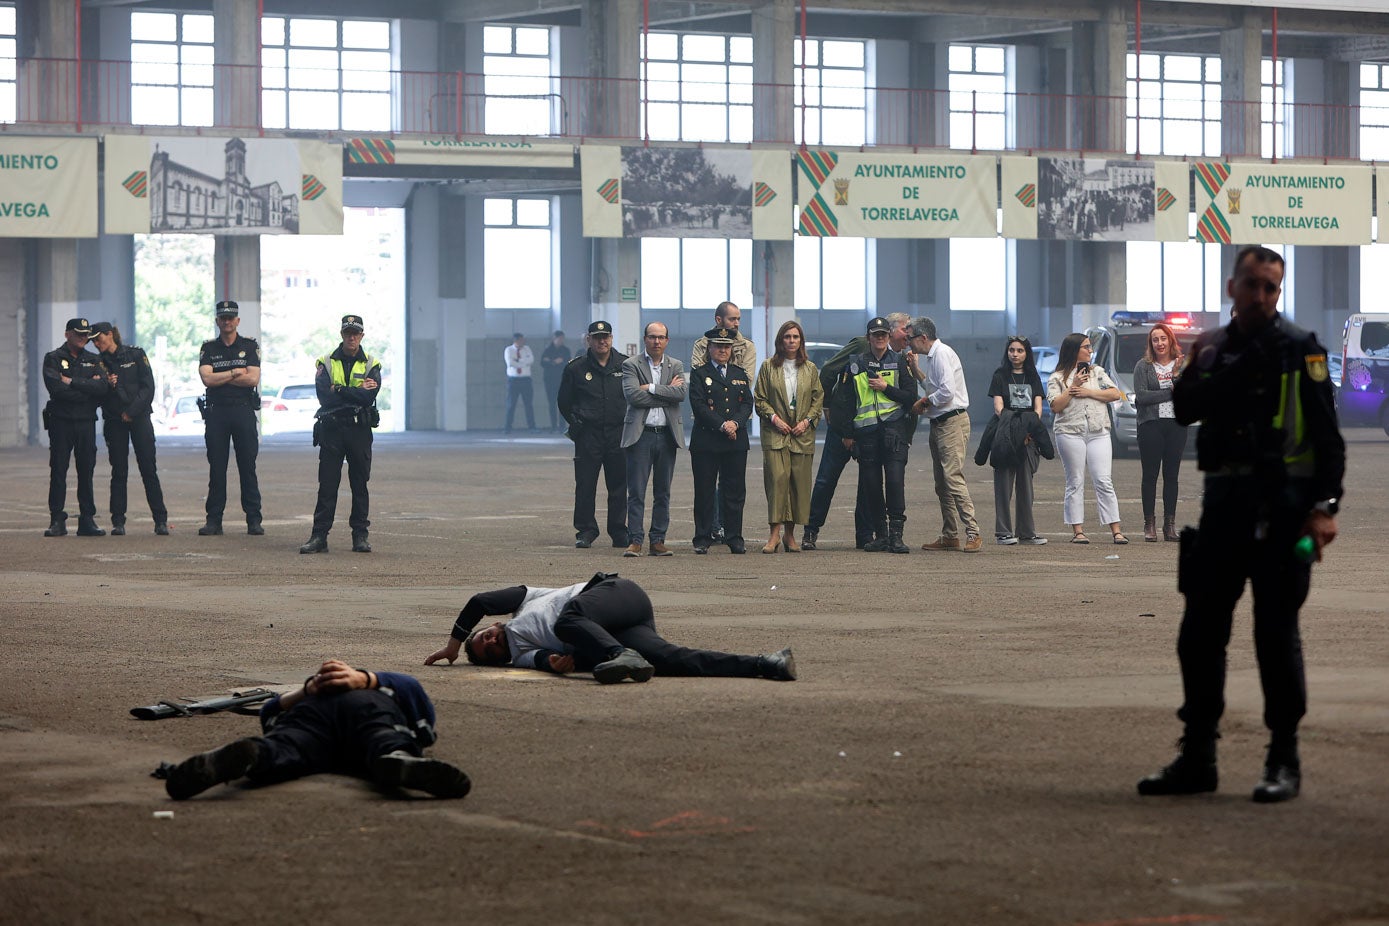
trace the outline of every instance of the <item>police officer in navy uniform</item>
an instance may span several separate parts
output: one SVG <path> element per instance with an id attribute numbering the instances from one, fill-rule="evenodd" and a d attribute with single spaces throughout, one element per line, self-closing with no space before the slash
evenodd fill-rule
<path id="1" fill-rule="evenodd" d="M 1253 246 L 1240 250 L 1227 289 L 1233 301 L 1231 324 L 1200 335 L 1172 392 L 1176 418 L 1182 425 L 1203 422 L 1197 437 L 1198 467 L 1206 474 L 1199 531 L 1184 530 L 1178 583 L 1187 600 L 1177 643 L 1185 700 L 1177 715 L 1185 725 L 1180 755 L 1171 764 L 1138 783 L 1144 796 L 1212 792 L 1218 785 L 1215 744 L 1224 704 L 1226 656 L 1234 609 L 1248 579 L 1252 587 L 1255 648 L 1264 696 L 1264 720 L 1271 733 L 1263 775 L 1251 795 L 1256 802 L 1283 802 L 1299 795 L 1301 779 L 1296 730 L 1306 708 L 1306 683 L 1297 614 L 1309 591 L 1311 564 L 1336 537 L 1346 449 L 1338 428 L 1325 350 L 1314 335 L 1289 322 L 1276 310 L 1284 273 L 1284 258 L 1268 248 Z"/>
<path id="2" fill-rule="evenodd" d="M 255 467 L 258 450 L 257 414 L 260 404 L 259 392 L 261 357 L 258 341 L 238 335 L 239 309 L 237 302 L 227 300 L 216 304 L 216 323 L 221 336 L 202 344 L 198 373 L 207 389 L 205 399 L 205 445 L 210 468 L 209 486 L 206 502 L 206 522 L 198 531 L 199 535 L 220 535 L 226 501 L 226 476 L 230 450 L 234 446 L 240 482 L 241 504 L 246 517 L 248 535 L 263 535 L 261 501 Z"/>
<path id="3" fill-rule="evenodd" d="M 125 535 L 129 454 L 132 445 L 157 535 L 168 535 L 167 512 L 156 467 L 155 435 L 151 418 L 152 404 L 156 389 L 152 370 L 146 353 L 137 346 L 122 344 L 119 329 L 107 322 L 98 322 L 93 327 L 92 341 L 98 349 L 100 361 L 106 372 L 110 390 L 103 404 L 103 432 L 111 467 L 110 502 L 113 535 Z"/>
<path id="4" fill-rule="evenodd" d="M 316 414 L 315 442 L 320 448 L 318 481 L 319 485 L 311 537 L 300 549 L 301 554 L 328 552 L 327 536 L 333 524 L 344 459 L 347 463 L 352 499 L 350 519 L 353 552 L 369 553 L 369 499 L 367 483 L 370 477 L 373 437 L 372 429 L 380 421 L 375 404 L 382 381 L 380 362 L 360 347 L 365 327 L 360 316 L 349 314 L 341 319 L 341 345 L 330 354 L 318 360 L 315 381 L 320 408 Z"/>
<path id="5" fill-rule="evenodd" d="M 863 545 L 866 552 L 910 553 L 902 538 L 905 521 L 905 469 L 915 422 L 910 410 L 917 398 L 916 383 L 909 369 L 906 354 L 890 349 L 891 324 L 886 318 L 876 317 L 867 324 L 869 349 L 846 363 L 831 399 L 831 428 L 841 434 L 854 436 L 842 438 L 844 445 L 857 457 L 859 468 L 859 503 L 867 508 L 868 522 L 874 527 L 875 539 Z"/>
<path id="6" fill-rule="evenodd" d="M 748 372 L 732 362 L 732 352 L 739 335 L 734 329 L 716 328 L 705 332 L 709 361 L 691 371 L 689 393 L 693 416 L 693 428 L 689 445 L 694 483 L 694 553 L 706 555 L 713 540 L 715 524 L 722 523 L 725 540 L 731 553 L 742 554 L 746 552 L 742 529 L 746 487 L 746 467 L 749 448 L 748 425 L 754 409 L 753 391 Z"/>
<path id="7" fill-rule="evenodd" d="M 66 535 L 66 478 L 70 457 L 76 462 L 79 517 L 78 536 L 101 536 L 106 533 L 95 523 L 94 472 L 96 453 L 95 428 L 96 412 L 110 388 L 96 353 L 85 350 L 93 329 L 86 318 L 73 318 L 66 323 L 64 344 L 44 356 L 42 367 L 43 380 L 50 397 L 43 413 L 44 424 L 49 433 L 50 459 L 49 507 L 51 523 L 43 534 L 48 537 Z"/>
<path id="8" fill-rule="evenodd" d="M 601 469 L 607 490 L 606 528 L 615 549 L 629 546 L 626 522 L 626 463 L 620 440 L 627 405 L 622 388 L 622 363 L 627 359 L 626 355 L 612 348 L 613 330 L 608 322 L 600 320 L 591 323 L 587 330 L 588 350 L 565 365 L 557 398 L 559 412 L 568 424 L 568 435 L 575 445 L 574 467 L 576 483 L 573 516 L 576 548 L 589 548 L 600 533 L 595 513 L 597 481 Z"/>

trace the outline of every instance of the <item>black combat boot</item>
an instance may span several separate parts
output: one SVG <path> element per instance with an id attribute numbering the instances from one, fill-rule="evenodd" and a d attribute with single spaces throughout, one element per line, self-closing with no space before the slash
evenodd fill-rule
<path id="1" fill-rule="evenodd" d="M 209 517 L 203 526 L 198 529 L 197 534 L 201 536 L 221 535 L 223 532 L 220 518 L 213 518 Z"/>
<path id="2" fill-rule="evenodd" d="M 780 681 L 789 681 L 796 680 L 797 676 L 796 663 L 790 646 L 775 653 L 758 655 L 758 671 L 761 678 Z"/>
<path id="3" fill-rule="evenodd" d="M 904 521 L 895 520 L 890 523 L 886 548 L 887 552 L 895 554 L 910 554 L 910 548 L 903 542 Z"/>
<path id="4" fill-rule="evenodd" d="M 368 553 L 372 552 L 372 548 L 369 542 L 367 531 L 364 530 L 360 531 L 354 531 L 352 535 L 352 551 L 360 553 Z"/>
<path id="5" fill-rule="evenodd" d="M 864 543 L 862 549 L 866 552 L 885 552 L 888 548 L 888 527 L 885 521 L 876 526 L 873 539 Z"/>
<path id="6" fill-rule="evenodd" d="M 813 551 L 817 549 L 818 529 L 806 526 L 803 531 L 803 534 L 800 546 L 803 551 Z"/>
<path id="7" fill-rule="evenodd" d="M 66 526 L 67 515 L 63 514 L 52 515 L 50 526 L 44 532 L 44 537 L 52 537 L 65 536 L 68 532 Z"/>
<path id="8" fill-rule="evenodd" d="M 1217 735 L 1195 736 L 1189 733 L 1178 742 L 1180 751 L 1174 761 L 1157 772 L 1140 780 L 1137 787 L 1140 794 L 1147 796 L 1193 794 L 1216 791 L 1218 784 L 1215 742 Z"/>
<path id="9" fill-rule="evenodd" d="M 306 543 L 299 548 L 300 554 L 312 554 L 328 552 L 328 547 L 326 536 L 317 534 L 313 534 Z"/>
<path id="10" fill-rule="evenodd" d="M 78 536 L 87 536 L 91 537 L 100 536 L 105 536 L 106 531 L 98 526 L 93 518 L 80 518 L 77 530 L 76 532 Z"/>
<path id="11" fill-rule="evenodd" d="M 1264 803 L 1284 802 L 1297 797 L 1300 792 L 1300 762 L 1298 754 L 1296 734 L 1275 735 L 1270 743 L 1262 778 L 1253 790 L 1252 798 L 1255 802 Z"/>
<path id="12" fill-rule="evenodd" d="M 175 800 L 186 800 L 218 784 L 236 780 L 248 774 L 255 765 L 261 755 L 261 742 L 259 738 L 244 738 L 214 750 L 191 757 L 172 769 L 165 782 L 168 795 Z"/>

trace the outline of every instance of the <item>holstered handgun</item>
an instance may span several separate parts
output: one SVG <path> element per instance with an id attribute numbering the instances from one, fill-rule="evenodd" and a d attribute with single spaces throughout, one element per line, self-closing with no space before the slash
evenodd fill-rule
<path id="1" fill-rule="evenodd" d="M 51 412 L 49 407 L 46 404 L 42 411 L 42 420 L 43 428 L 46 432 L 51 430 Z"/>
<path id="2" fill-rule="evenodd" d="M 207 405 L 205 396 L 201 396 L 196 398 L 196 405 L 199 411 L 201 417 L 205 422 L 207 418 Z"/>

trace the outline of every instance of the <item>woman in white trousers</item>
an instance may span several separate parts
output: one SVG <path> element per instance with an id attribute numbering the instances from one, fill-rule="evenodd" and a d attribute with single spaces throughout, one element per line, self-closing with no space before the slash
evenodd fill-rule
<path id="1" fill-rule="evenodd" d="M 1065 472 L 1064 519 L 1073 531 L 1071 543 L 1088 544 L 1089 540 L 1083 531 L 1084 517 L 1083 483 L 1087 469 L 1094 489 L 1100 522 L 1109 526 L 1114 544 L 1127 544 L 1128 540 L 1121 531 L 1118 503 L 1112 480 L 1112 452 L 1108 403 L 1122 399 L 1122 393 L 1104 370 L 1091 362 L 1091 340 L 1083 333 L 1071 333 L 1064 339 L 1059 349 L 1057 368 L 1047 382 L 1047 399 L 1054 413 L 1053 433 Z"/>

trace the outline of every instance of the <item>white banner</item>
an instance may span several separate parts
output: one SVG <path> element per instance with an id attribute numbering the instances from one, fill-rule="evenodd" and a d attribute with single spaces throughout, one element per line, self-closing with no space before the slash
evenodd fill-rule
<path id="1" fill-rule="evenodd" d="M 1119 158 L 1060 156 L 1039 158 L 1008 156 L 1001 157 L 1001 182 L 1005 238 L 1092 241 L 1140 241 L 1161 240 L 1184 241 L 1188 239 L 1187 195 L 1187 166 L 1181 162 L 1158 162 Z"/>
<path id="2" fill-rule="evenodd" d="M 894 238 L 996 237 L 997 233 L 997 170 L 994 156 L 890 154 L 815 149 L 798 151 L 798 229 L 801 235 Z"/>
<path id="3" fill-rule="evenodd" d="M 1001 156 L 1000 161 L 1002 228 L 1004 237 L 1018 239 L 1034 239 L 1038 237 L 1037 184 L 1038 170 L 1038 159 L 1034 157 L 1014 156 Z"/>
<path id="4" fill-rule="evenodd" d="M 1190 240 L 1190 165 L 1180 161 L 1156 161 L 1154 174 L 1155 240 L 1180 242 Z"/>
<path id="5" fill-rule="evenodd" d="M 583 235 L 593 238 L 623 238 L 623 214 L 621 202 L 622 164 L 622 148 L 610 145 L 589 145 L 580 147 L 583 224 Z"/>
<path id="6" fill-rule="evenodd" d="M 97 210 L 97 148 L 95 139 L 44 137 L 0 137 L 0 237 L 29 237 L 62 238 L 95 237 L 98 233 Z"/>
<path id="7" fill-rule="evenodd" d="M 342 234 L 342 174 L 340 145 L 308 140 L 197 136 L 163 137 L 108 135 L 105 139 L 105 232 L 113 234 L 162 233 L 200 233 L 226 235 L 303 234 Z"/>
<path id="8" fill-rule="evenodd" d="M 574 164 L 574 146 L 570 143 L 557 143 L 489 138 L 474 138 L 398 139 L 365 136 L 347 139 L 344 146 L 349 164 L 384 165 L 503 166 L 537 168 L 572 168 Z"/>
<path id="9" fill-rule="evenodd" d="M 1371 167 L 1201 161 L 1192 165 L 1196 180 L 1196 239 L 1209 243 L 1236 244 L 1355 245 L 1371 242 Z"/>

